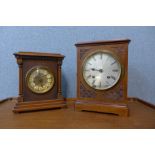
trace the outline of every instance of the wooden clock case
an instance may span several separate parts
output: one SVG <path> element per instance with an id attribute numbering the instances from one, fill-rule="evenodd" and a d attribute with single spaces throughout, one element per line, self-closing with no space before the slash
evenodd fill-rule
<path id="1" fill-rule="evenodd" d="M 17 63 L 19 67 L 19 96 L 16 104 L 13 111 L 16 112 L 20 112 L 36 110 L 46 109 L 59 108 L 64 107 L 66 106 L 64 98 L 62 95 L 61 84 L 61 67 L 64 56 L 60 54 L 45 53 L 33 52 L 19 52 L 14 54 L 17 60 Z M 33 92 L 28 89 L 25 78 L 27 73 L 30 69 L 34 67 L 35 66 L 41 66 L 48 67 L 49 69 L 53 74 L 55 79 L 55 83 L 52 89 L 46 93 L 42 94 L 33 93 Z"/>
<path id="2" fill-rule="evenodd" d="M 128 72 L 128 45 L 130 41 L 128 38 L 124 40 L 100 41 L 94 42 L 90 42 L 78 43 L 74 45 L 77 47 L 77 99 L 75 104 L 75 108 L 79 110 L 100 112 L 111 113 L 116 114 L 122 116 L 128 116 L 127 97 L 127 92 Z M 119 62 L 120 62 L 122 70 L 120 79 L 119 80 L 116 85 L 109 89 L 105 90 L 95 90 L 87 85 L 83 78 L 82 69 L 84 61 L 86 58 L 97 50 L 104 50 L 111 51 L 111 55 L 112 54 L 117 57 Z"/>

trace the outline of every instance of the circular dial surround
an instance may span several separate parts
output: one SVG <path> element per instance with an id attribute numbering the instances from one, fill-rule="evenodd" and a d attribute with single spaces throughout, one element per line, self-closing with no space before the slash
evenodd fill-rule
<path id="1" fill-rule="evenodd" d="M 26 82 L 29 89 L 33 92 L 38 94 L 42 94 L 47 92 L 51 90 L 54 85 L 54 77 L 52 73 L 51 73 L 47 67 L 40 67 L 37 66 L 29 70 L 26 76 Z"/>
<path id="2" fill-rule="evenodd" d="M 94 52 L 84 60 L 84 63 L 82 67 L 83 77 L 85 81 L 90 87 L 95 89 L 96 90 L 105 90 L 109 89 L 115 85 L 119 80 L 121 75 L 121 66 L 117 58 L 112 53 L 112 52 L 105 50 L 99 50 Z"/>

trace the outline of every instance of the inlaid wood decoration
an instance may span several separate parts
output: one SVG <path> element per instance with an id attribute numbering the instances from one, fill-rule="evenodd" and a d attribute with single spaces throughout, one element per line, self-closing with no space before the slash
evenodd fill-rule
<path id="1" fill-rule="evenodd" d="M 17 103 L 15 106 L 13 111 L 16 112 L 30 111 L 35 110 L 48 109 L 64 107 L 66 106 L 64 99 L 62 95 L 61 84 L 61 67 L 64 56 L 60 54 L 45 53 L 33 52 L 17 52 L 19 53 L 14 53 L 15 57 L 16 57 L 19 68 L 19 95 Z"/>
<path id="2" fill-rule="evenodd" d="M 103 41 L 92 42 L 78 43 L 74 45 L 77 47 L 77 100 L 74 108 L 81 110 L 101 112 L 110 113 L 116 114 L 124 116 L 128 116 L 127 97 L 127 90 L 128 68 L 128 45 L 130 41 L 129 39 L 125 39 L 125 40 Z"/>

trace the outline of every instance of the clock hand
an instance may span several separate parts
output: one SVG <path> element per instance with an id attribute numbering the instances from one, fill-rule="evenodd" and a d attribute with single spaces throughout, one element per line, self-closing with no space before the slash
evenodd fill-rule
<path id="1" fill-rule="evenodd" d="M 42 78 L 43 77 L 48 75 L 46 74 L 40 74 L 40 71 L 36 76 L 40 78 Z"/>
<path id="2" fill-rule="evenodd" d="M 48 74 L 41 74 L 39 70 L 37 70 L 37 76 L 42 77 L 46 76 Z"/>
<path id="3" fill-rule="evenodd" d="M 41 82 L 41 87 L 43 87 L 43 82 Z"/>
<path id="4" fill-rule="evenodd" d="M 43 79 L 39 78 L 41 79 L 38 80 L 41 87 L 43 87 Z"/>
<path id="5" fill-rule="evenodd" d="M 47 75 L 46 73 L 45 75 L 41 75 L 40 77 L 48 76 Z"/>
<path id="6" fill-rule="evenodd" d="M 103 69 L 99 69 L 91 68 L 92 71 L 99 71 L 101 74 L 103 71 Z"/>

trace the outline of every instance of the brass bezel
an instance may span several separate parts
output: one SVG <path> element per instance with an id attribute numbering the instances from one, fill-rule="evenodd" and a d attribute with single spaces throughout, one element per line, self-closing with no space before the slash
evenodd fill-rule
<path id="1" fill-rule="evenodd" d="M 94 50 L 87 55 L 84 59 L 82 65 L 82 77 L 84 81 L 87 85 L 88 86 L 94 90 L 97 91 L 105 91 L 110 89 L 114 87 L 119 81 L 121 77 L 123 69 L 123 66 L 121 64 L 119 59 L 116 55 L 116 53 L 115 55 L 112 51 L 104 49 L 96 49 L 98 50 Z M 121 70 L 120 73 L 118 80 L 111 86 L 104 89 L 97 89 L 93 87 L 90 86 L 87 82 L 84 77 L 84 73 L 83 69 L 84 71 L 84 67 L 86 63 L 86 62 L 91 56 L 96 54 L 97 53 L 102 53 L 100 52 L 105 53 L 111 55 L 117 62 L 119 65 Z"/>
<path id="2" fill-rule="evenodd" d="M 25 78 L 26 84 L 26 85 L 29 89 L 31 91 L 34 93 L 39 94 L 44 94 L 50 91 L 53 87 L 55 83 L 55 81 L 53 73 L 50 71 L 48 67 L 42 66 L 35 66 L 30 69 L 28 71 Z M 33 89 L 32 88 L 29 83 L 29 78 L 32 72 L 38 68 L 39 69 L 43 69 L 47 71 L 48 71 L 48 73 L 52 76 L 53 80 L 53 82 L 51 86 L 52 87 L 48 87 L 50 88 L 43 91 L 39 92 L 41 91 L 37 91 Z"/>

